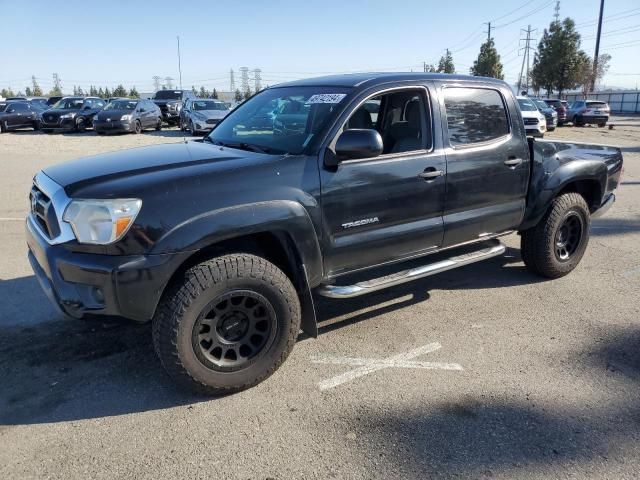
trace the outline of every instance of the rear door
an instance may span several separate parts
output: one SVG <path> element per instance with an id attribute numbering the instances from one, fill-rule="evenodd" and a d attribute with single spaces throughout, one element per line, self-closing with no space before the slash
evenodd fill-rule
<path id="1" fill-rule="evenodd" d="M 469 82 L 470 83 L 440 84 L 440 105 L 443 112 L 442 125 L 447 163 L 446 195 L 444 209 L 444 247 L 491 236 L 518 226 L 523 218 L 529 174 L 529 151 L 521 117 L 513 96 L 506 87 L 500 85 L 490 86 Z"/>
<path id="2" fill-rule="evenodd" d="M 364 94 L 349 106 L 348 120 L 341 124 L 328 148 L 332 150 L 340 133 L 349 128 L 369 128 L 378 130 L 385 144 L 384 153 L 377 157 L 343 161 L 336 167 L 321 167 L 322 206 L 325 232 L 323 236 L 326 272 L 329 277 L 376 265 L 400 260 L 432 251 L 441 245 L 443 232 L 442 219 L 446 167 L 444 154 L 439 143 L 433 141 L 441 135 L 439 123 L 435 124 L 429 92 L 423 85 L 379 90 Z M 425 172 L 436 173 L 428 178 L 424 177 Z M 435 116 L 439 117 L 437 106 Z"/>

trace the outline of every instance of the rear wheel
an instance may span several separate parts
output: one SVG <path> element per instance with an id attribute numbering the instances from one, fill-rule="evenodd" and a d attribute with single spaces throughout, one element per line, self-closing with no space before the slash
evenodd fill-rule
<path id="1" fill-rule="evenodd" d="M 40 128 L 40 124 L 39 120 L 34 120 L 33 123 L 33 129 L 34 131 L 38 131 Z"/>
<path id="2" fill-rule="evenodd" d="M 155 129 L 156 131 L 160 131 L 162 128 L 162 119 L 159 117 L 156 124 Z"/>
<path id="3" fill-rule="evenodd" d="M 602 123 L 598 123 L 598 127 L 603 128 L 606 126 L 606 122 Z"/>
<path id="4" fill-rule="evenodd" d="M 76 132 L 85 132 L 86 130 L 86 121 L 83 117 L 76 119 L 76 124 L 75 128 Z"/>
<path id="5" fill-rule="evenodd" d="M 196 134 L 192 120 L 189 120 L 188 125 L 188 132 L 191 136 L 195 136 Z"/>
<path id="6" fill-rule="evenodd" d="M 195 266 L 185 272 L 181 279 L 164 298 L 153 321 L 153 339 L 155 349 L 164 368 L 175 381 L 189 389 L 209 394 L 220 394 L 236 392 L 253 386 L 270 376 L 285 360 L 294 346 L 300 326 L 300 306 L 296 291 L 288 277 L 277 267 L 263 258 L 247 254 L 232 254 L 215 258 Z"/>
<path id="7" fill-rule="evenodd" d="M 5 133 L 8 131 L 8 127 L 6 121 L 0 121 L 0 133 Z"/>
<path id="8" fill-rule="evenodd" d="M 588 205 L 582 196 L 577 193 L 571 192 L 562 195 L 554 199 L 549 210 L 536 226 L 521 233 L 521 254 L 526 267 L 531 271 L 547 278 L 557 278 L 568 274 L 577 266 L 585 252 L 589 238 L 590 215 Z"/>
<path id="9" fill-rule="evenodd" d="M 138 120 L 135 121 L 134 130 L 135 134 L 139 134 L 143 131 L 142 130 L 141 122 Z"/>

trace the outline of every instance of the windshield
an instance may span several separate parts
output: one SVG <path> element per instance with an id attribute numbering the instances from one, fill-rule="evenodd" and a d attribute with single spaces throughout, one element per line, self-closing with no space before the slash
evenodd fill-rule
<path id="1" fill-rule="evenodd" d="M 84 100 L 80 98 L 65 98 L 58 101 L 53 107 L 55 109 L 81 109 L 83 105 Z"/>
<path id="2" fill-rule="evenodd" d="M 220 102 L 212 101 L 205 101 L 197 100 L 193 102 L 193 107 L 192 107 L 194 111 L 199 110 L 225 110 L 227 109 L 224 103 Z"/>
<path id="3" fill-rule="evenodd" d="M 536 111 L 538 110 L 534 103 L 529 99 L 518 99 L 518 101 L 521 111 Z"/>
<path id="4" fill-rule="evenodd" d="M 607 104 L 605 102 L 593 101 L 588 101 L 587 104 L 588 107 L 595 108 L 603 108 L 601 109 L 607 108 Z"/>
<path id="5" fill-rule="evenodd" d="M 343 87 L 287 87 L 268 89 L 249 99 L 230 114 L 213 130 L 208 139 L 221 145 L 276 154 L 301 154 L 305 149 L 329 124 L 329 120 L 335 115 L 350 89 Z"/>
<path id="6" fill-rule="evenodd" d="M 161 90 L 157 92 L 156 93 L 154 98 L 157 99 L 181 99 L 182 95 L 182 91 L 165 90 Z"/>
<path id="7" fill-rule="evenodd" d="M 105 110 L 134 110 L 136 107 L 138 102 L 134 100 L 117 100 L 111 102 L 106 106 Z"/>
<path id="8" fill-rule="evenodd" d="M 533 102 L 537 105 L 539 109 L 548 109 L 549 107 L 544 101 L 535 99 L 537 100 L 533 100 Z"/>

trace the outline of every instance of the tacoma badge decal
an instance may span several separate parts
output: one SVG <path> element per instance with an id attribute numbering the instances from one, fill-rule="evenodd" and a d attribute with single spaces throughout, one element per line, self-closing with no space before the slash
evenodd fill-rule
<path id="1" fill-rule="evenodd" d="M 373 218 L 368 218 L 351 222 L 343 223 L 341 226 L 345 229 L 351 228 L 379 222 L 379 221 L 378 217 L 371 217 Z"/>

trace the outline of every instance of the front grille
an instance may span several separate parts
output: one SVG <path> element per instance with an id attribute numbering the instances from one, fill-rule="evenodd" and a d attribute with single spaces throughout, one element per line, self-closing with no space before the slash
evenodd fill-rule
<path id="1" fill-rule="evenodd" d="M 43 232 L 50 239 L 56 237 L 60 234 L 60 227 L 57 220 L 56 213 L 50 198 L 35 185 L 34 185 L 31 190 L 29 197 L 31 206 L 31 213 Z"/>
<path id="2" fill-rule="evenodd" d="M 58 122 L 58 116 L 56 115 L 50 114 L 46 114 L 42 116 L 42 118 L 46 123 L 55 124 Z"/>
<path id="3" fill-rule="evenodd" d="M 527 125 L 536 125 L 538 124 L 538 120 L 534 118 L 525 118 L 524 120 L 524 124 Z"/>
<path id="4" fill-rule="evenodd" d="M 213 125 L 217 125 L 215 124 L 219 123 L 219 120 L 215 119 L 208 119 L 207 121 L 206 119 L 206 124 Z"/>

